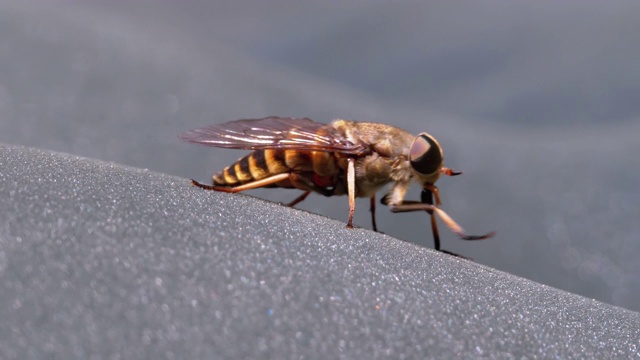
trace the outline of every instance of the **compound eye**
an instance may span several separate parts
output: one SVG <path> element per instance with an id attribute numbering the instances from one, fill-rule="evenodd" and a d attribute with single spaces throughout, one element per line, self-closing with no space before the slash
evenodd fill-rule
<path id="1" fill-rule="evenodd" d="M 409 156 L 410 163 L 414 170 L 423 175 L 429 175 L 434 173 L 439 170 L 443 162 L 443 156 L 439 145 L 435 139 L 428 134 L 424 133 L 418 135 L 411 146 Z"/>

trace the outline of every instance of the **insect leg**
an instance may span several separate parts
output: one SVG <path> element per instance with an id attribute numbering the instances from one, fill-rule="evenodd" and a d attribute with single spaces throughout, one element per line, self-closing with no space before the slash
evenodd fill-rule
<path id="1" fill-rule="evenodd" d="M 237 186 L 230 187 L 226 186 L 208 185 L 200 183 L 192 179 L 191 182 L 193 186 L 196 186 L 206 190 L 211 190 L 230 193 L 234 193 L 266 186 L 285 180 L 289 178 L 291 174 L 289 173 L 282 173 L 280 174 L 274 175 L 263 179 L 254 181 L 244 184 Z"/>
<path id="2" fill-rule="evenodd" d="M 306 191 L 305 191 L 298 197 L 288 204 L 286 205 L 289 207 L 293 207 L 299 203 L 305 200 L 311 192 L 312 191 L 308 190 Z"/>
<path id="3" fill-rule="evenodd" d="M 325 196 L 332 196 L 334 191 L 316 185 L 313 181 L 306 177 L 302 175 L 295 173 L 290 173 L 289 180 L 294 187 L 298 189 L 302 190 L 306 192 L 310 192 L 311 191 L 319 193 Z M 300 199 L 298 202 L 304 200 L 301 195 L 300 197 L 293 201 Z"/>
<path id="4" fill-rule="evenodd" d="M 372 227 L 374 231 L 378 232 L 376 223 L 375 214 L 376 207 L 375 194 L 370 198 L 370 208 L 372 219 Z"/>
<path id="5" fill-rule="evenodd" d="M 444 211 L 438 208 L 437 206 L 416 201 L 403 201 L 403 203 L 398 205 L 388 204 L 391 211 L 395 213 L 398 212 L 425 211 L 439 216 L 440 218 L 450 230 L 464 240 L 482 240 L 493 236 L 496 232 L 491 232 L 484 235 L 477 236 L 475 235 L 467 235 L 462 227 L 458 224 Z"/>
<path id="6" fill-rule="evenodd" d="M 353 217 L 355 210 L 355 159 L 351 158 L 348 158 L 347 177 L 347 182 L 349 205 L 349 216 L 347 224 L 347 228 L 353 228 Z"/>
<path id="7" fill-rule="evenodd" d="M 433 205 L 433 200 L 434 197 L 435 199 L 435 203 L 436 207 L 441 205 L 441 201 L 438 188 L 435 185 L 431 184 L 424 184 L 424 189 L 422 193 L 422 203 L 425 203 Z M 431 194 L 427 194 L 427 191 L 428 192 L 432 193 L 433 197 L 433 198 L 432 198 Z M 430 200 L 426 201 L 424 200 L 428 200 L 425 198 L 427 198 Z"/>
<path id="8" fill-rule="evenodd" d="M 432 210 L 430 213 L 430 220 L 434 242 L 434 249 L 440 251 L 440 242 L 439 233 L 435 216 L 435 214 Z M 425 204 L 433 205 L 433 190 L 427 189 L 425 188 L 421 194 L 421 202 Z M 439 197 L 436 196 L 437 201 L 439 201 Z M 431 185 L 436 189 L 436 186 Z"/>

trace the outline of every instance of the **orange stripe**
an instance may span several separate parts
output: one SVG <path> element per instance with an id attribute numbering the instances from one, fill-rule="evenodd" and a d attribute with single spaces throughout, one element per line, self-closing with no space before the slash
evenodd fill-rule
<path id="1" fill-rule="evenodd" d="M 235 163 L 234 166 L 236 176 L 241 183 L 247 182 L 253 180 L 251 174 L 248 170 L 248 166 L 245 167 L 243 163 L 241 161 L 245 159 L 241 159 L 241 160 Z"/>
<path id="2" fill-rule="evenodd" d="M 272 174 L 277 174 L 282 173 L 290 171 L 289 170 L 284 161 L 284 151 L 279 150 L 265 149 L 264 154 L 265 160 L 267 164 L 269 173 Z"/>
<path id="3" fill-rule="evenodd" d="M 297 171 L 312 171 L 313 169 L 311 154 L 309 151 L 285 150 L 285 162 L 288 167 Z"/>
<path id="4" fill-rule="evenodd" d="M 238 183 L 238 180 L 235 173 L 235 168 L 231 166 L 228 167 L 227 167 L 223 170 L 223 174 L 225 182 L 228 185 L 232 185 Z"/>
<path id="5" fill-rule="evenodd" d="M 224 175 L 224 172 L 220 172 L 213 175 L 213 181 L 214 185 L 225 185 L 226 183 Z"/>
<path id="6" fill-rule="evenodd" d="M 270 175 L 268 167 L 264 159 L 264 151 L 258 150 L 249 155 L 249 169 L 253 179 L 258 180 L 268 177 Z"/>

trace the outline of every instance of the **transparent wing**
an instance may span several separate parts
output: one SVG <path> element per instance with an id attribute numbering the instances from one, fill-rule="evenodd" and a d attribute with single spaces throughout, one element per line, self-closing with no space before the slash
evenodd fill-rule
<path id="1" fill-rule="evenodd" d="M 243 149 L 285 149 L 338 152 L 346 154 L 362 154 L 368 151 L 367 145 L 359 144 L 354 144 L 329 125 L 316 122 L 307 118 L 295 118 L 268 117 L 260 119 L 243 119 L 191 130 L 178 135 L 181 140 L 197 144 L 215 147 Z"/>

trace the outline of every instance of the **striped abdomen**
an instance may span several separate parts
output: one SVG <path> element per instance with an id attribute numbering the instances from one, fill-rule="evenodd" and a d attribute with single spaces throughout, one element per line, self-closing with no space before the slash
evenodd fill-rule
<path id="1" fill-rule="evenodd" d="M 339 170 L 338 159 L 330 152 L 290 150 L 261 149 L 254 151 L 226 168 L 221 172 L 214 175 L 213 180 L 214 185 L 227 186 L 235 186 L 266 178 L 273 175 L 290 172 L 300 173 L 307 172 L 314 173 L 321 176 L 331 176 L 336 174 Z M 290 187 L 283 184 L 278 183 L 279 186 Z"/>

